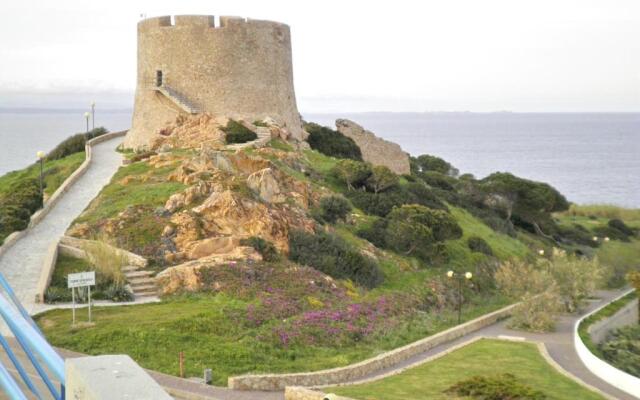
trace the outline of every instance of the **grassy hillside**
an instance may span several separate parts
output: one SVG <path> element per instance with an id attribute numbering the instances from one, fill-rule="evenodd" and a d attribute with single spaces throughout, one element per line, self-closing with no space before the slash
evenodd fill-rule
<path id="1" fill-rule="evenodd" d="M 238 153 L 176 149 L 160 155 L 149 154 L 122 168 L 70 229 L 72 235 L 103 240 L 149 258 L 156 272 L 172 267 L 195 272 L 186 279 L 196 284 L 167 292 L 159 304 L 97 309 L 94 327 L 70 328 L 70 311 L 58 310 L 37 317 L 52 344 L 91 354 L 128 353 L 143 366 L 176 375 L 179 351 L 185 351 L 187 373 L 198 377 L 204 368 L 214 368 L 214 383 L 223 384 L 230 375 L 254 372 L 304 371 L 341 366 L 373 356 L 456 325 L 457 306 L 462 302 L 462 317 L 465 321 L 514 302 L 498 290 L 493 273 L 501 262 L 512 259 L 532 261 L 556 247 L 593 254 L 618 245 L 635 255 L 636 238 L 624 235 L 625 227 L 601 218 L 593 229 L 610 229 L 618 237 L 606 243 L 592 242 L 592 233 L 575 227 L 566 200 L 551 186 L 500 173 L 481 180 L 450 173 L 456 170 L 443 160 L 427 156 L 412 159 L 412 173 L 401 177 L 359 161 L 348 142 L 340 143 L 339 151 L 354 157 L 338 159 L 315 150 L 295 151 L 292 146 L 275 139 L 265 149 L 245 149 Z M 217 260 L 194 257 L 194 250 L 212 245 L 209 239 L 244 239 L 264 257 L 263 261 L 244 258 Z M 449 270 L 473 273 L 473 278 L 463 284 L 461 294 L 455 281 L 446 277 Z M 616 271 L 617 280 L 630 265 Z M 323 146 L 324 152 L 332 152 L 333 146 Z"/>

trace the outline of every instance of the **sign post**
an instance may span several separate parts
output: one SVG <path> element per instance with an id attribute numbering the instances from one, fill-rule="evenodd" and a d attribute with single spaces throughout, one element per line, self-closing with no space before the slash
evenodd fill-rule
<path id="1" fill-rule="evenodd" d="M 72 323 L 74 326 L 76 321 L 75 298 L 75 288 L 86 287 L 88 292 L 88 318 L 90 323 L 92 318 L 91 311 L 91 286 L 95 286 L 95 271 L 90 271 L 88 272 L 83 272 L 79 273 L 69 274 L 67 278 L 68 282 L 68 286 L 72 291 Z"/>

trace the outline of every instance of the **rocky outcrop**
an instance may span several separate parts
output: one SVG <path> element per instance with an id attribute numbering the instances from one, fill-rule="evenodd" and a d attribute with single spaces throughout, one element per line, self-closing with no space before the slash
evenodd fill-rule
<path id="1" fill-rule="evenodd" d="M 201 268 L 214 268 L 217 266 L 232 264 L 237 261 L 244 261 L 248 260 L 259 261 L 263 258 L 251 247 L 239 246 L 234 248 L 232 252 L 202 258 L 169 268 L 159 273 L 156 277 L 156 282 L 160 290 L 161 294 L 165 295 L 183 291 L 188 291 L 195 292 L 202 289 L 204 283 L 200 275 Z"/>
<path id="2" fill-rule="evenodd" d="M 337 119 L 336 124 L 337 130 L 344 135 L 352 139 L 359 146 L 364 160 L 374 165 L 382 165 L 387 167 L 395 173 L 401 175 L 410 173 L 409 155 L 401 149 L 397 143 L 390 142 L 378 137 L 373 133 L 364 129 L 363 127 L 352 121 L 345 119 Z"/>

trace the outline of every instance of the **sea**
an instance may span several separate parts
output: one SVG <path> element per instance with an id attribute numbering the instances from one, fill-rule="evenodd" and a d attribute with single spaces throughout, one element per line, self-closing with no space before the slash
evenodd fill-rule
<path id="1" fill-rule="evenodd" d="M 397 143 L 411 155 L 430 154 L 442 157 L 464 173 L 471 173 L 479 179 L 495 171 L 510 172 L 520 177 L 549 183 L 565 195 L 570 201 L 581 204 L 606 203 L 632 208 L 640 208 L 640 113 L 523 113 L 501 112 L 492 113 L 444 112 L 404 113 L 373 112 L 367 113 L 323 114 L 304 113 L 304 119 L 335 128 L 335 118 L 346 118 L 354 121 L 381 137 Z M 65 138 L 86 128 L 82 110 L 22 110 L 0 109 L 0 174 L 32 164 L 38 150 L 48 151 Z M 126 110 L 99 111 L 96 115 L 96 126 L 104 126 L 111 131 L 127 129 L 131 121 L 131 111 Z"/>

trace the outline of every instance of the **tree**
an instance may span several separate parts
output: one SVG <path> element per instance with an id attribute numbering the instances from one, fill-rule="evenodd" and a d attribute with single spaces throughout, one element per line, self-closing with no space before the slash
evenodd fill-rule
<path id="1" fill-rule="evenodd" d="M 372 167 L 371 174 L 367 179 L 366 183 L 369 188 L 373 190 L 375 194 L 395 186 L 399 183 L 399 177 L 394 173 L 386 166 L 377 165 Z"/>
<path id="2" fill-rule="evenodd" d="M 520 178 L 508 173 L 497 172 L 479 181 L 480 187 L 485 193 L 485 205 L 504 212 L 508 221 L 518 223 L 525 228 L 529 228 L 539 234 L 544 235 L 541 228 L 542 223 L 554 226 L 550 213 L 568 210 L 569 204 L 565 197 L 550 185 Z"/>
<path id="3" fill-rule="evenodd" d="M 582 305 L 583 301 L 593 294 L 603 281 L 603 269 L 597 259 L 586 259 L 588 258 L 567 254 L 565 251 L 554 249 L 553 256 L 550 260 L 541 261 L 542 266 L 545 267 L 556 284 L 558 288 L 558 292 L 562 299 L 564 306 L 565 312 L 575 312 Z"/>
<path id="4" fill-rule="evenodd" d="M 337 131 L 319 125 L 314 123 L 308 123 L 303 127 L 309 134 L 307 141 L 312 149 L 316 150 L 326 155 L 338 158 L 344 158 L 362 161 L 361 151 L 357 144 L 350 138 Z"/>
<path id="5" fill-rule="evenodd" d="M 435 243 L 462 237 L 462 230 L 453 218 L 447 212 L 440 210 L 435 210 L 419 205 L 413 204 L 394 208 L 387 217 L 388 222 L 386 227 L 388 245 L 395 250 L 409 254 L 416 252 L 424 258 L 431 254 Z"/>
<path id="6" fill-rule="evenodd" d="M 337 162 L 332 171 L 336 177 L 347 185 L 348 190 L 353 190 L 354 188 L 363 186 L 367 179 L 371 174 L 371 168 L 369 164 L 357 161 L 346 159 L 344 159 Z"/>

